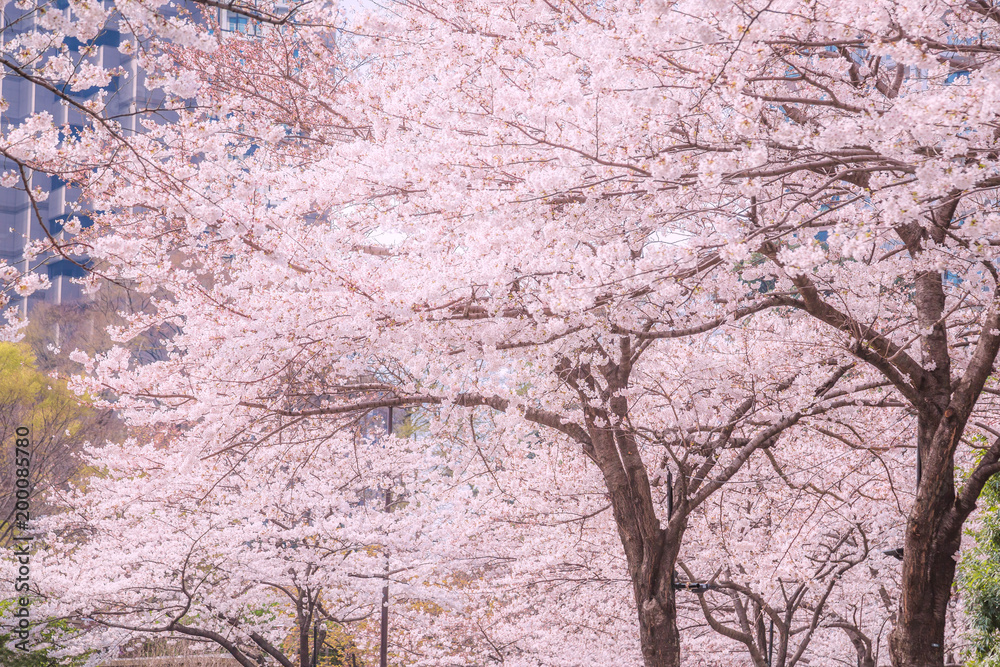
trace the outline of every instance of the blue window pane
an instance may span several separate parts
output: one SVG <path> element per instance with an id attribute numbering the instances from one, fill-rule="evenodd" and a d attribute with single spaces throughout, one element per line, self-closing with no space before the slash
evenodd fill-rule
<path id="1" fill-rule="evenodd" d="M 66 259 L 62 259 L 47 264 L 48 275 L 51 280 L 60 276 L 65 276 L 73 278 L 81 278 L 86 276 L 89 259 L 84 259 L 80 260 L 76 263 Z"/>
<path id="2" fill-rule="evenodd" d="M 228 30 L 232 32 L 238 32 L 246 34 L 248 31 L 248 18 L 245 16 L 234 14 L 229 14 L 228 19 Z"/>
<path id="3" fill-rule="evenodd" d="M 112 46 L 116 47 L 120 45 L 121 39 L 120 31 L 115 30 L 105 30 L 94 38 L 85 43 L 81 42 L 77 38 L 66 36 L 62 42 L 72 51 L 78 51 L 85 46 Z"/>

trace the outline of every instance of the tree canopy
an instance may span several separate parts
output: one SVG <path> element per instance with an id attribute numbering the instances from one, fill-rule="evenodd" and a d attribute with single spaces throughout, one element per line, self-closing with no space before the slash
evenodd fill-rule
<path id="1" fill-rule="evenodd" d="M 350 549 L 401 538 L 434 554 L 436 584 L 457 596 L 398 640 L 408 665 L 463 660 L 529 665 L 639 663 L 652 667 L 725 662 L 787 667 L 835 661 L 917 667 L 953 663 L 963 647 L 952 592 L 964 527 L 1000 462 L 994 367 L 1000 347 L 998 77 L 1000 9 L 991 2 L 743 0 L 728 2 L 402 2 L 347 11 L 330 4 L 226 6 L 261 29 L 227 34 L 208 15 L 164 14 L 156 3 L 130 2 L 100 10 L 70 0 L 69 14 L 41 14 L 37 27 L 4 44 L 7 69 L 45 84 L 108 71 L 66 67 L 65 39 L 90 40 L 109 19 L 133 25 L 132 48 L 172 113 L 142 117 L 143 132 L 132 134 L 94 102 L 80 107 L 90 122 L 71 133 L 38 115 L 2 137 L 0 151 L 24 167 L 54 174 L 79 186 L 95 225 L 37 243 L 37 252 L 85 247 L 96 269 L 84 282 L 98 290 L 104 280 L 149 295 L 150 306 L 111 331 L 116 344 L 100 353 L 73 352 L 83 371 L 72 384 L 118 410 L 132 426 L 172 433 L 167 441 L 96 454 L 114 485 L 68 502 L 132 523 L 134 549 L 155 548 L 141 536 L 152 512 L 168 512 L 177 555 L 205 530 L 213 558 L 231 558 L 240 596 L 261 584 L 272 593 L 288 583 L 240 579 L 261 569 L 239 559 L 246 545 L 215 524 L 214 509 L 253 500 L 262 512 L 289 512 L 304 538 L 316 512 L 348 521 L 373 472 L 427 482 L 426 470 L 447 470 L 451 481 L 392 516 L 387 538 L 346 537 Z M 107 627 L 147 633 L 179 631 L 195 602 L 190 588 L 220 566 L 205 560 L 198 570 L 142 571 L 176 599 L 111 596 L 129 609 L 87 607 Z M 384 408 L 405 408 L 429 423 L 421 446 L 388 438 L 384 455 L 364 454 L 359 428 Z M 102 528 L 82 539 L 69 512 L 49 525 L 59 552 L 98 547 Z M 236 635 L 286 666 L 237 621 L 222 611 L 196 618 L 231 645 Z M 127 344 L 156 330 L 164 354 L 141 358 Z M 9 271 L 11 284 L 30 292 L 39 280 Z M 132 590 L 131 575 L 108 571 L 101 579 Z M 329 577 L 338 572 L 318 553 L 308 562 Z M 302 492 L 320 505 L 298 506 L 282 494 Z M 65 557 L 48 581 L 72 579 Z M 146 495 L 132 496 L 131 485 L 156 479 Z M 355 582 L 341 579 L 336 590 L 360 594 Z M 274 552 L 283 569 L 299 551 Z"/>

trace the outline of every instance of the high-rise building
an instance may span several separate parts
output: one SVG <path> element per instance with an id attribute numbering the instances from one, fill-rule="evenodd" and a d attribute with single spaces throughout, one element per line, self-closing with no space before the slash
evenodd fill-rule
<path id="1" fill-rule="evenodd" d="M 0 68 L 4 73 L 1 90 L 6 109 L 0 112 L 0 134 L 5 134 L 35 113 L 48 113 L 66 133 L 79 132 L 85 124 L 83 113 L 64 98 L 81 103 L 104 95 L 100 114 L 119 123 L 125 136 L 137 131 L 141 114 L 157 113 L 152 117 L 162 119 L 162 93 L 145 90 L 143 73 L 134 58 L 118 49 L 123 40 L 118 20 L 112 19 L 94 39 L 85 44 L 68 37 L 62 41 L 78 60 L 121 71 L 105 86 L 76 91 L 64 83 L 47 86 L 32 82 L 12 70 L 8 63 L 0 60 Z M 34 207 L 22 185 L 0 189 L 0 258 L 22 270 L 40 271 L 51 279 L 52 287 L 25 298 L 10 295 L 26 314 L 34 303 L 41 301 L 58 304 L 81 300 L 81 288 L 69 279 L 85 275 L 88 258 L 84 255 L 65 258 L 50 254 L 28 261 L 23 258 L 24 247 L 31 241 L 45 238 L 46 233 L 63 240 L 69 235 L 64 226 L 75 214 L 83 228 L 92 224 L 86 203 L 79 201 L 80 192 L 57 177 L 39 172 L 28 173 L 31 188 L 42 188 L 49 196 Z M 19 9 L 11 2 L 0 13 L 0 42 L 6 43 L 17 35 L 36 29 L 36 14 Z M 219 23 L 223 30 L 246 33 L 251 30 L 245 17 L 223 10 L 217 10 Z M 0 172 L 18 171 L 15 163 L 0 154 Z M 67 0 L 56 0 L 46 11 L 70 12 Z M 196 16 L 201 15 L 201 6 L 192 4 L 188 8 Z M 114 0 L 97 0 L 108 9 L 114 5 Z M 167 13 L 178 11 L 171 4 L 162 8 Z M 124 40 L 133 39 L 126 33 Z"/>
<path id="2" fill-rule="evenodd" d="M 75 91 L 69 86 L 48 86 L 30 81 L 7 68 L 2 85 L 2 95 L 7 107 L 0 115 L 0 133 L 5 134 L 35 113 L 47 113 L 69 134 L 83 128 L 83 115 L 61 96 L 80 102 L 94 99 L 102 89 L 105 93 L 102 115 L 119 120 L 125 132 L 135 132 L 135 110 L 140 107 L 141 83 L 135 60 L 118 50 L 122 35 L 113 22 L 90 42 L 85 45 L 70 37 L 63 41 L 80 62 L 90 62 L 108 68 L 119 68 L 124 74 L 113 77 L 107 86 Z M 39 300 L 59 303 L 81 299 L 80 287 L 71 283 L 69 278 L 83 276 L 88 258 L 84 255 L 67 258 L 49 255 L 29 261 L 23 257 L 23 250 L 30 241 L 45 238 L 47 233 L 59 239 L 68 235 L 63 226 L 74 214 L 72 204 L 77 203 L 80 192 L 57 177 L 39 172 L 26 171 L 31 188 L 40 188 L 48 193 L 47 199 L 33 204 L 23 187 L 0 188 L 0 258 L 22 270 L 36 270 L 48 275 L 53 287 L 21 300 L 21 306 L 27 313 L 31 303 Z M 36 29 L 36 13 L 21 11 L 9 3 L 0 15 L 0 39 L 6 42 L 19 34 Z M 0 171 L 18 170 L 18 165 L 0 156 Z M 69 11 L 67 0 L 58 0 L 48 11 Z M 83 227 L 92 222 L 85 209 L 76 214 Z"/>

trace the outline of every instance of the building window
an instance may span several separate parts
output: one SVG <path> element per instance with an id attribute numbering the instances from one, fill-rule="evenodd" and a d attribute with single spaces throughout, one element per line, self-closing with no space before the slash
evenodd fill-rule
<path id="1" fill-rule="evenodd" d="M 221 29 L 228 32 L 239 33 L 247 35 L 257 35 L 256 27 L 246 16 L 224 9 L 220 9 L 220 25 Z"/>

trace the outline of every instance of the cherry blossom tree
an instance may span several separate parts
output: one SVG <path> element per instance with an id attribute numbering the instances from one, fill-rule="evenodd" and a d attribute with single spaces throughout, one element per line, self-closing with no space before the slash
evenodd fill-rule
<path id="1" fill-rule="evenodd" d="M 346 20 L 321 5 L 301 9 L 297 21 L 255 39 L 229 38 L 168 22 L 147 67 L 168 93 L 198 102 L 126 139 L 99 122 L 71 140 L 28 132 L 19 141 L 48 147 L 31 164 L 74 165 L 74 178 L 102 215 L 79 236 L 108 278 L 153 294 L 155 307 L 115 332 L 122 342 L 167 321 L 176 327 L 163 361 L 140 364 L 122 347 L 88 358 L 80 388 L 111 392 L 134 424 L 197 424 L 199 457 L 242 442 L 249 431 L 275 438 L 289 424 L 336 425 L 384 406 L 433 409 L 435 426 L 490 416 L 499 428 L 541 428 L 598 473 L 622 548 L 645 665 L 678 665 L 681 647 L 673 574 L 691 517 L 747 467 L 789 441 L 803 444 L 802 459 L 819 461 L 834 441 L 878 455 L 883 432 L 919 453 L 906 464 L 918 490 L 899 504 L 907 515 L 891 654 L 896 666 L 943 665 L 951 590 L 962 530 L 986 481 L 1000 469 L 1000 438 L 984 449 L 964 486 L 955 485 L 955 461 L 972 460 L 977 438 L 998 431 L 991 374 L 1000 345 L 995 258 L 996 118 L 996 9 L 990 2 L 714 2 L 534 3 L 403 2 Z M 751 598 L 760 591 L 728 577 L 729 592 Z M 855 624 L 854 646 L 872 638 Z"/>
<path id="2" fill-rule="evenodd" d="M 388 448 L 383 440 L 318 434 L 289 428 L 275 447 L 244 446 L 198 461 L 185 448 L 132 443 L 95 449 L 87 462 L 100 473 L 59 499 L 68 510 L 48 517 L 38 525 L 49 534 L 34 575 L 40 599 L 34 613 L 77 622 L 79 631 L 60 633 L 61 651 L 109 650 L 143 637 L 169 637 L 216 645 L 247 667 L 272 661 L 285 667 L 308 667 L 313 659 L 315 627 L 344 630 L 361 648 L 377 642 L 381 589 L 388 576 L 394 591 L 393 619 L 398 632 L 419 637 L 428 608 L 444 613 L 455 605 L 454 596 L 442 583 L 439 553 L 460 550 L 467 537 L 478 532 L 467 509 L 472 498 L 470 485 L 453 485 L 434 449 L 405 453 L 404 446 Z M 381 488 L 394 487 L 396 500 L 386 513 Z M 409 648 L 426 651 L 419 640 Z"/>

